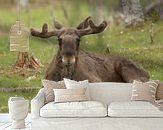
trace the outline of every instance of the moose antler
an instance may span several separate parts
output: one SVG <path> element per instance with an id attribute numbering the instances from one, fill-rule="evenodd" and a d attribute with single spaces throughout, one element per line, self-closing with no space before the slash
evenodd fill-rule
<path id="1" fill-rule="evenodd" d="M 84 25 L 85 24 L 85 27 L 77 30 L 77 33 L 80 35 L 78 36 L 82 36 L 86 35 L 99 33 L 103 31 L 104 31 L 105 27 L 106 29 L 107 23 L 106 21 L 103 21 L 100 25 L 96 26 L 92 20 L 88 17 L 90 19 L 85 19 L 89 21 L 85 21 L 86 22 L 82 24 Z M 86 24 L 87 25 L 87 29 L 86 26 Z M 87 24 L 86 23 L 87 22 Z"/>
<path id="2" fill-rule="evenodd" d="M 62 25 L 54 19 L 54 27 L 57 29 L 61 29 L 62 27 Z"/>
<path id="3" fill-rule="evenodd" d="M 34 36 L 42 38 L 48 38 L 54 36 L 59 36 L 59 35 L 61 31 L 60 30 L 48 31 L 48 25 L 46 24 L 45 23 L 42 27 L 42 31 L 41 32 L 37 31 L 36 30 L 32 28 L 31 31 L 31 35 Z"/>
<path id="4" fill-rule="evenodd" d="M 91 17 L 89 17 L 91 16 L 87 17 L 84 21 L 80 23 L 77 27 L 78 31 L 80 29 L 88 28 L 89 24 L 89 21 Z"/>

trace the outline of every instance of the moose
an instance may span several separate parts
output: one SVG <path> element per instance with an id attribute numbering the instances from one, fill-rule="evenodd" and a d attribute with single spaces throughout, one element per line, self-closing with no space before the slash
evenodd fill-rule
<path id="1" fill-rule="evenodd" d="M 98 25 L 99 26 L 95 25 L 91 17 L 87 17 L 86 19 L 75 28 L 66 28 L 62 27 L 62 25 L 56 21 L 54 21 L 54 30 L 52 31 L 48 31 L 48 25 L 44 24 L 41 32 L 37 31 L 36 30 L 32 28 L 31 31 L 31 35 L 37 37 L 44 38 L 48 38 L 54 36 L 58 37 L 58 44 L 59 46 L 58 51 L 56 55 L 53 59 L 48 68 L 46 72 L 45 79 L 56 81 L 60 81 L 64 79 L 62 78 L 67 78 L 72 79 L 78 81 L 88 79 L 90 83 L 91 82 L 133 82 L 133 80 L 148 81 L 149 79 L 149 75 L 143 68 L 131 61 L 125 58 L 116 56 L 102 56 L 89 53 L 79 48 L 80 46 L 80 40 L 82 36 L 83 36 L 100 33 L 104 31 L 107 26 L 107 22 L 105 21 Z"/>

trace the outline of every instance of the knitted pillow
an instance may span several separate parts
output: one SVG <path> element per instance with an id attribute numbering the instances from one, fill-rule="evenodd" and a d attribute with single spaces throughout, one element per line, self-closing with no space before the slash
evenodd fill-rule
<path id="1" fill-rule="evenodd" d="M 57 81 L 59 82 L 54 81 L 50 81 L 50 80 L 43 79 L 42 82 L 42 83 L 44 87 L 45 99 L 45 103 L 53 102 L 55 97 L 53 90 L 54 89 L 65 89 L 66 88 L 64 82 L 62 81 Z"/>
<path id="2" fill-rule="evenodd" d="M 163 99 L 163 82 L 160 82 L 157 89 L 156 96 L 157 101 L 158 100 Z"/>
<path id="3" fill-rule="evenodd" d="M 131 100 L 132 100 L 136 101 L 134 100 L 149 101 L 153 102 L 155 101 L 157 86 L 158 88 L 159 81 L 155 80 L 147 81 L 149 82 L 143 82 L 145 83 L 138 81 L 134 80 L 133 84 L 132 88 L 133 87 L 132 91 L 132 95 Z"/>

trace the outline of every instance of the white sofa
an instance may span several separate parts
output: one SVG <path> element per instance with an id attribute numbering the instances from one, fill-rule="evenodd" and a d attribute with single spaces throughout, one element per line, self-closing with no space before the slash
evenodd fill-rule
<path id="1" fill-rule="evenodd" d="M 65 109 L 67 109 L 67 105 L 62 108 L 61 106 L 56 106 L 59 104 L 51 103 L 44 105 L 44 98 L 45 100 L 43 88 L 39 91 L 35 98 L 32 99 L 31 104 L 31 108 L 32 122 L 31 129 L 34 130 L 163 130 L 163 111 L 159 111 L 156 107 L 151 104 L 147 102 L 137 101 L 130 101 L 132 88 L 130 83 L 107 83 L 90 83 L 89 88 L 91 100 L 93 100 L 91 105 L 85 104 L 81 106 L 88 109 L 82 112 L 82 110 L 70 112 L 70 115 Z M 73 105 L 72 109 L 78 109 Z M 65 114 L 68 117 L 64 117 Z"/>

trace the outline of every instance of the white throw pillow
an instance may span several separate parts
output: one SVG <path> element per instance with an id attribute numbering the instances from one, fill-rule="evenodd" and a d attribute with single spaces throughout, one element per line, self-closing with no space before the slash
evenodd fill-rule
<path id="1" fill-rule="evenodd" d="M 90 100 L 89 88 L 89 84 L 88 80 L 79 81 L 79 82 L 72 80 L 64 78 L 64 82 L 67 89 L 75 89 L 84 88 L 82 87 L 86 88 L 86 95 L 89 100 Z"/>
<path id="2" fill-rule="evenodd" d="M 55 103 L 68 102 L 74 102 L 87 101 L 88 99 L 86 95 L 85 96 L 86 88 L 80 88 L 78 89 L 53 89 L 55 97 Z"/>

